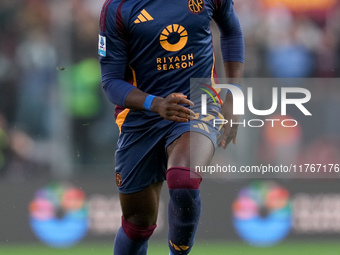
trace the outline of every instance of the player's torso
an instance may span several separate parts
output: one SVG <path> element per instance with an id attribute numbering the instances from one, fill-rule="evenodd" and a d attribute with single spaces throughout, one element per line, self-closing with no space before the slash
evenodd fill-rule
<path id="1" fill-rule="evenodd" d="M 121 6 L 121 14 L 128 40 L 128 61 L 135 74 L 136 83 L 138 88 L 146 92 L 161 96 L 165 96 L 173 92 L 178 92 L 189 93 L 189 84 L 190 78 L 197 77 L 211 77 L 213 65 L 213 52 L 210 25 L 213 13 L 213 9 L 212 2 L 200 0 L 125 0 Z"/>

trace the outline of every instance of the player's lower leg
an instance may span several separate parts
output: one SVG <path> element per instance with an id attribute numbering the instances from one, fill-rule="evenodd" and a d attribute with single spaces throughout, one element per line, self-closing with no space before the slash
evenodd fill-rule
<path id="1" fill-rule="evenodd" d="M 177 255 L 185 255 L 189 253 L 194 243 L 194 239 L 199 221 L 201 210 L 201 203 L 199 191 L 199 186 L 202 179 L 197 173 L 193 172 L 190 168 L 177 167 L 173 167 L 168 170 L 166 176 L 170 194 L 170 198 L 168 210 L 169 218 L 169 241 L 170 254 Z M 196 177 L 198 178 L 191 178 L 190 173 Z"/>
<path id="2" fill-rule="evenodd" d="M 122 217 L 122 227 L 118 231 L 115 239 L 114 250 L 114 255 L 146 255 L 147 253 L 148 241 L 153 232 L 157 225 L 142 227 L 144 226 L 138 226 L 127 221 Z"/>

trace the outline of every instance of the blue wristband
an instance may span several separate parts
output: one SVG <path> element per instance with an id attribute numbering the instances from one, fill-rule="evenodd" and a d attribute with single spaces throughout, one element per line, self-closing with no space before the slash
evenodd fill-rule
<path id="1" fill-rule="evenodd" d="M 242 90 L 242 89 L 239 85 L 234 83 L 230 83 L 230 85 L 233 85 L 237 87 Z M 228 88 L 227 94 L 232 93 Z"/>
<path id="2" fill-rule="evenodd" d="M 151 105 L 153 101 L 153 99 L 157 96 L 149 95 L 145 98 L 144 105 L 145 110 L 149 110 L 150 112 L 151 108 Z"/>

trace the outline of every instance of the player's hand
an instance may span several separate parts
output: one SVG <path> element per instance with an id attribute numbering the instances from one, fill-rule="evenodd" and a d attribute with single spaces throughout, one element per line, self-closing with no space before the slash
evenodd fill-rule
<path id="1" fill-rule="evenodd" d="M 195 104 L 191 101 L 186 98 L 188 97 L 181 93 L 173 93 L 164 98 L 158 97 L 154 98 L 154 99 L 151 106 L 151 110 L 158 113 L 161 116 L 165 119 L 172 121 L 181 122 L 186 122 L 193 118 L 195 114 L 192 110 L 189 109 L 182 105 L 181 104 L 192 106 Z"/>
<path id="2" fill-rule="evenodd" d="M 232 140 L 234 145 L 235 143 L 236 145 L 236 138 L 237 134 L 238 124 L 234 124 L 234 123 L 238 123 L 239 119 L 239 115 L 233 115 L 233 99 L 232 94 L 227 94 L 226 99 L 222 106 L 222 115 L 225 117 L 223 118 L 229 122 L 223 125 L 224 129 L 224 130 L 221 141 L 219 142 L 219 146 L 221 146 L 225 149 Z M 233 123 L 232 127 L 231 125 L 231 119 Z"/>

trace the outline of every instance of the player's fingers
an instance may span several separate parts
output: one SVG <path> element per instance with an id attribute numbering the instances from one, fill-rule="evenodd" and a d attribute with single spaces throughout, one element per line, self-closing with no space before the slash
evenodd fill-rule
<path id="1" fill-rule="evenodd" d="M 172 111 L 168 111 L 167 114 L 166 112 L 167 116 L 174 116 L 187 119 L 187 120 L 191 119 L 191 115 L 187 113 L 179 111 L 171 110 Z"/>
<path id="2" fill-rule="evenodd" d="M 191 119 L 195 117 L 195 112 L 187 108 L 182 106 L 182 109 L 181 107 L 180 111 L 185 113 L 185 114 L 189 115 L 190 120 Z"/>
<path id="3" fill-rule="evenodd" d="M 227 143 L 226 142 L 230 132 L 230 126 L 225 125 L 223 134 L 221 140 L 219 144 L 219 146 L 221 146 L 225 149 L 227 145 Z"/>
<path id="4" fill-rule="evenodd" d="M 225 142 L 225 143 L 224 150 L 232 140 L 233 138 L 233 136 L 229 134 Z"/>
<path id="5" fill-rule="evenodd" d="M 237 141 L 233 139 L 236 139 L 237 129 L 237 127 L 233 126 L 231 129 L 225 142 L 225 149 L 232 140 L 235 145 L 234 141 L 235 142 Z"/>
<path id="6" fill-rule="evenodd" d="M 195 113 L 191 110 L 181 105 L 170 105 L 169 110 L 170 111 L 175 111 L 187 114 L 190 117 L 188 118 L 193 118 L 195 115 Z M 175 115 L 177 114 L 172 114 Z"/>
<path id="7" fill-rule="evenodd" d="M 181 104 L 185 104 L 191 106 L 195 105 L 194 104 L 193 102 L 185 98 L 181 97 L 172 97 L 169 99 L 169 103 Z"/>
<path id="8" fill-rule="evenodd" d="M 233 143 L 235 146 L 236 142 L 237 134 L 237 130 L 236 131 L 233 139 Z"/>
<path id="9" fill-rule="evenodd" d="M 176 92 L 171 94 L 173 97 L 177 97 L 186 98 L 188 97 L 182 93 Z"/>
<path id="10" fill-rule="evenodd" d="M 179 122 L 188 122 L 188 119 L 186 118 L 182 118 L 177 116 L 171 115 L 173 116 L 169 116 L 165 119 L 172 121 Z"/>

